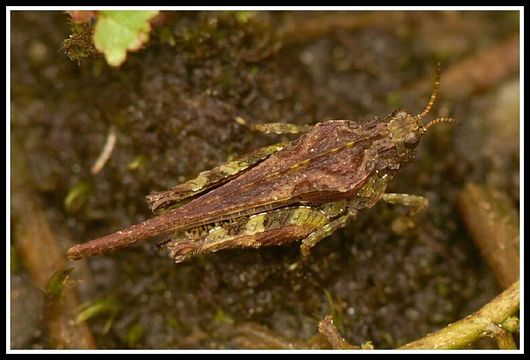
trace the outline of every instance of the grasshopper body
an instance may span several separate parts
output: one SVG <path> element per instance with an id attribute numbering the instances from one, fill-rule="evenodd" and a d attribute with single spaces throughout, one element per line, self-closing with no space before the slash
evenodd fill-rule
<path id="1" fill-rule="evenodd" d="M 429 111 L 436 97 L 439 80 L 439 71 L 435 88 L 427 106 L 421 115 L 414 116 L 400 108 L 384 118 L 375 118 L 361 124 L 348 120 L 331 120 L 316 124 L 291 143 L 270 146 L 201 174 L 196 178 L 167 191 L 151 194 L 147 198 L 150 208 L 159 215 L 129 228 L 73 247 L 68 251 L 67 258 L 74 259 L 97 255 L 161 235 L 173 235 L 165 244 L 171 257 L 178 263 L 198 254 L 236 247 L 254 247 L 283 244 L 302 239 L 302 255 L 307 256 L 311 247 L 356 216 L 358 211 L 372 207 L 381 199 L 422 209 L 427 205 L 426 199 L 418 196 L 399 194 L 385 194 L 387 184 L 401 168 L 414 158 L 416 145 L 428 127 L 439 122 L 452 122 L 450 118 L 439 118 L 424 126 L 421 121 Z M 305 131 L 289 124 L 262 124 L 260 130 L 278 133 Z"/>

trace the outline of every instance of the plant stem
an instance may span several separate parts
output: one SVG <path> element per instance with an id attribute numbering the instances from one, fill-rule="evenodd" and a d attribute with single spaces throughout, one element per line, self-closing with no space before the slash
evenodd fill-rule
<path id="1" fill-rule="evenodd" d="M 451 324 L 444 328 L 403 346 L 399 349 L 461 349 L 474 342 L 485 335 L 492 336 L 491 327 L 500 324 L 516 312 L 519 308 L 519 301 L 520 293 L 518 280 L 502 293 L 479 310 L 463 319 Z M 514 348 L 513 340 L 507 340 L 503 333 L 500 339 L 496 331 L 495 337 L 500 347 L 506 345 L 506 348 Z"/>

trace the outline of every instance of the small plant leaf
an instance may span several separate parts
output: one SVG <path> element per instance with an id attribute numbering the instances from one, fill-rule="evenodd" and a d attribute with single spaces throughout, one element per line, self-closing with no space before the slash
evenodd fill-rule
<path id="1" fill-rule="evenodd" d="M 64 200 L 65 207 L 68 212 L 73 213 L 77 212 L 83 205 L 87 200 L 91 191 L 91 184 L 87 181 L 80 181 L 75 185 L 71 188 Z"/>
<path id="2" fill-rule="evenodd" d="M 133 161 L 128 164 L 128 170 L 134 171 L 135 170 L 139 169 L 145 165 L 148 160 L 146 156 L 144 155 L 138 155 Z"/>
<path id="3" fill-rule="evenodd" d="M 218 308 L 216 313 L 214 317 L 214 321 L 218 323 L 233 324 L 234 322 L 233 318 L 222 310 L 221 308 Z"/>
<path id="4" fill-rule="evenodd" d="M 145 331 L 143 326 L 139 324 L 134 324 L 127 330 L 127 334 L 126 337 L 127 343 L 130 348 L 134 347 L 144 335 Z"/>
<path id="5" fill-rule="evenodd" d="M 49 279 L 45 288 L 46 294 L 52 297 L 56 297 L 61 294 L 67 282 L 69 276 L 73 269 L 74 268 L 66 268 L 68 269 L 59 270 L 53 273 Z"/>
<path id="6" fill-rule="evenodd" d="M 149 20 L 158 14 L 158 11 L 102 11 L 98 13 L 98 18 L 94 34 L 94 43 L 97 49 L 104 54 L 108 64 L 112 66 L 119 66 L 125 61 L 127 50 L 131 51 L 138 50 L 149 38 L 149 33 L 151 29 Z"/>
<path id="7" fill-rule="evenodd" d="M 91 302 L 82 304 L 79 308 L 77 316 L 75 322 L 78 324 L 85 321 L 102 314 L 107 314 L 108 316 L 102 331 L 104 334 L 109 331 L 113 323 L 116 316 L 121 309 L 121 306 L 117 299 L 111 296 L 109 296 L 104 298 L 98 299 Z"/>

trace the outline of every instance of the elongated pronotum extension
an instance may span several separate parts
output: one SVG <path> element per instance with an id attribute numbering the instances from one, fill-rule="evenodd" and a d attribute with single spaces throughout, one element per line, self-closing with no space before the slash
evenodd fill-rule
<path id="1" fill-rule="evenodd" d="M 177 220 L 174 218 L 173 213 L 170 211 L 163 214 L 132 226 L 126 229 L 109 234 L 82 244 L 75 245 L 68 250 L 66 257 L 71 260 L 75 260 L 83 258 L 102 254 L 110 251 L 129 246 L 148 239 L 171 232 L 175 224 L 179 225 Z"/>

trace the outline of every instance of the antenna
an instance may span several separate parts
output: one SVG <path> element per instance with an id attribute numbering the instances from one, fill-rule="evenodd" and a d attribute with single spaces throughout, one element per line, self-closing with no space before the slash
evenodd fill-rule
<path id="1" fill-rule="evenodd" d="M 432 93 L 429 101 L 427 105 L 422 113 L 416 116 L 418 119 L 422 119 L 423 117 L 429 113 L 436 99 L 439 89 L 440 80 L 441 74 L 441 64 L 437 62 L 436 72 L 436 76 L 434 85 Z"/>
<path id="2" fill-rule="evenodd" d="M 449 117 L 442 117 L 430 121 L 424 128 L 424 131 L 427 131 L 428 128 L 434 125 L 444 122 L 450 123 L 454 123 L 458 122 L 454 119 Z"/>

